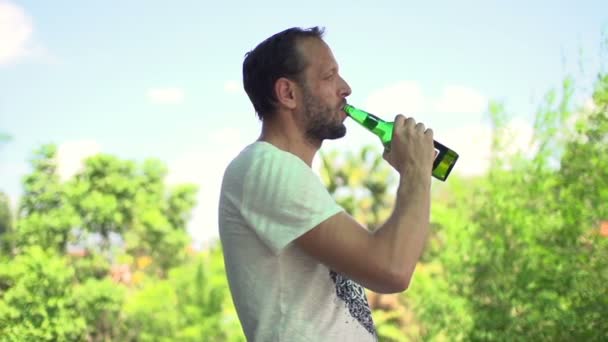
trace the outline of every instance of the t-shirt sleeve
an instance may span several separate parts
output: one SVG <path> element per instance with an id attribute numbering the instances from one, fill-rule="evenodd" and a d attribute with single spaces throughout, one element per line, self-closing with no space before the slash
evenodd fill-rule
<path id="1" fill-rule="evenodd" d="M 243 198 L 241 212 L 245 220 L 263 242 L 277 255 L 283 248 L 294 240 L 330 217 L 343 210 L 335 201 L 321 182 L 318 176 L 302 161 L 293 156 L 286 156 L 279 154 L 268 154 L 255 161 L 244 180 Z"/>

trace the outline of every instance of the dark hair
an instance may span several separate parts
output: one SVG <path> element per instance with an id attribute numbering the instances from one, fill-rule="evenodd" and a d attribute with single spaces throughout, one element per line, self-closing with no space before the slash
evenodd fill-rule
<path id="1" fill-rule="evenodd" d="M 243 63 L 243 82 L 244 88 L 250 99 L 259 118 L 263 120 L 274 112 L 277 99 L 274 90 L 275 83 L 279 78 L 284 77 L 298 81 L 301 73 L 306 67 L 307 63 L 297 49 L 298 42 L 304 38 L 315 38 L 322 39 L 324 29 L 315 26 L 307 29 L 296 27 L 290 28 L 273 35 L 262 42 L 251 51 L 245 54 L 245 59 Z"/>

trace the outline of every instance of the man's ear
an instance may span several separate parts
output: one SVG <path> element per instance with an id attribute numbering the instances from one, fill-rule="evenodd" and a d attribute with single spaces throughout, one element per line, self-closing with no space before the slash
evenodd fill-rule
<path id="1" fill-rule="evenodd" d="M 295 82 L 284 77 L 280 77 L 275 83 L 274 89 L 277 99 L 278 104 L 285 107 L 289 109 L 295 109 L 296 107 L 297 92 L 296 91 L 297 86 Z"/>

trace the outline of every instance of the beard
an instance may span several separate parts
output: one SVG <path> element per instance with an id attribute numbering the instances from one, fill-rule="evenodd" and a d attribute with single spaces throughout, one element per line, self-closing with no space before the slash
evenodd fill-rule
<path id="1" fill-rule="evenodd" d="M 336 139 L 344 137 L 346 133 L 346 127 L 339 117 L 338 112 L 341 108 L 334 107 L 324 104 L 320 99 L 309 92 L 307 88 L 303 93 L 304 97 L 304 125 L 306 138 L 312 141 L 322 141 L 326 139 Z"/>

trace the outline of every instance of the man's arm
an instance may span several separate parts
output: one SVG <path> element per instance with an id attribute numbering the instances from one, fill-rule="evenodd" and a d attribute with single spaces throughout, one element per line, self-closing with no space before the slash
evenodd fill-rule
<path id="1" fill-rule="evenodd" d="M 374 234 L 363 227 L 345 212 L 338 213 L 300 237 L 296 241 L 297 246 L 335 271 L 345 275 L 369 289 L 379 293 L 392 293 L 404 291 L 407 287 L 423 249 L 429 233 L 429 205 L 430 187 L 417 184 L 406 185 L 402 182 L 399 188 L 395 207 L 391 216 Z"/>
<path id="2" fill-rule="evenodd" d="M 404 116 L 398 116 L 395 122 L 394 136 L 390 155 L 384 156 L 400 173 L 400 180 L 394 209 L 388 220 L 377 230 L 373 233 L 369 231 L 344 212 L 334 215 L 295 240 L 297 246 L 333 270 L 347 276 L 369 289 L 379 293 L 392 293 L 404 291 L 408 286 L 429 234 L 431 168 L 434 151 L 432 146 L 432 130 L 424 131 L 424 126 L 415 124 L 412 119 L 405 120 Z"/>

